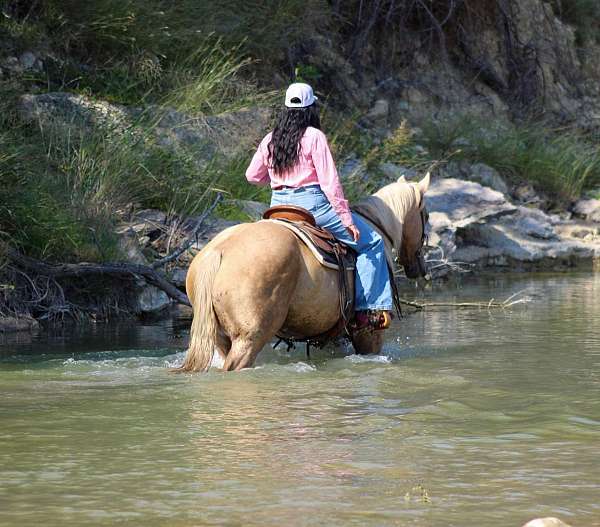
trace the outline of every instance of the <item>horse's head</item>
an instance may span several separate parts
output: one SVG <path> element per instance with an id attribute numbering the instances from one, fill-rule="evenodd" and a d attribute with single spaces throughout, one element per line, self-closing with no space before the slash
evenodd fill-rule
<path id="1" fill-rule="evenodd" d="M 423 252 L 423 247 L 426 240 L 426 226 L 428 219 L 428 213 L 425 206 L 424 196 L 429 187 L 430 180 L 429 172 L 422 180 L 417 183 L 409 183 L 408 185 L 413 188 L 415 195 L 414 205 L 406 212 L 402 232 L 402 239 L 398 258 L 405 271 L 407 277 L 412 278 L 424 277 L 427 273 Z"/>
<path id="2" fill-rule="evenodd" d="M 395 182 L 385 186 L 373 195 L 366 198 L 354 206 L 354 210 L 366 218 L 379 229 L 383 235 L 386 246 L 386 254 L 388 261 L 392 262 L 394 253 L 405 271 L 406 275 L 410 278 L 424 277 L 427 273 L 422 251 L 426 236 L 425 232 L 428 216 L 423 198 L 429 187 L 430 179 L 429 172 L 422 180 L 416 183 L 409 182 L 402 176 Z"/>

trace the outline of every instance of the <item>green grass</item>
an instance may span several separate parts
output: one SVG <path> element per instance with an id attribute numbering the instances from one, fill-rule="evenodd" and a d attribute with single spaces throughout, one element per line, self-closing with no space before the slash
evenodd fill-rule
<path id="1" fill-rule="evenodd" d="M 14 44 L 13 55 L 29 49 L 47 49 L 61 58 L 57 61 L 47 58 L 47 75 L 41 80 L 52 89 L 69 90 L 97 96 L 111 101 L 134 104 L 142 100 L 161 102 L 167 100 L 198 111 L 206 111 L 205 97 L 242 101 L 252 96 L 257 80 L 276 71 L 292 76 L 298 52 L 311 35 L 331 22 L 331 9 L 325 0 L 271 0 L 243 2 L 239 0 L 183 0 L 176 2 L 161 0 L 97 0 L 93 2 L 81 2 L 77 0 L 50 0 L 36 4 L 26 20 L 10 14 L 19 3 L 15 0 L 3 0 L 3 11 L 10 16 L 0 19 L 0 41 L 9 41 Z M 230 82 L 235 72 L 236 82 Z"/>
<path id="2" fill-rule="evenodd" d="M 40 128 L 26 126 L 15 120 L 0 133 L 0 180 L 0 225 L 3 236 L 29 254 L 50 260 L 100 261 L 118 258 L 118 242 L 115 232 L 115 224 L 133 208 L 140 207 L 158 208 L 172 213 L 193 214 L 201 212 L 210 200 L 218 173 L 216 160 L 207 168 L 199 168 L 191 153 L 184 150 L 168 151 L 155 144 L 151 129 L 141 129 L 136 133 L 111 133 L 100 125 L 81 131 L 74 129 L 70 132 L 57 124 Z M 5 117 L 2 124 L 9 125 Z"/>
<path id="3" fill-rule="evenodd" d="M 513 182 L 528 181 L 534 184 L 539 190 L 543 190 L 564 202 L 576 199 L 584 190 L 600 183 L 600 149 L 595 141 L 571 129 L 553 129 L 538 123 L 515 125 L 507 123 L 499 123 L 491 127 L 489 122 L 467 117 L 462 117 L 443 123 L 433 123 L 423 126 L 423 136 L 419 139 L 439 158 L 450 156 L 454 159 L 462 159 L 474 162 L 480 162 L 490 165 Z"/>

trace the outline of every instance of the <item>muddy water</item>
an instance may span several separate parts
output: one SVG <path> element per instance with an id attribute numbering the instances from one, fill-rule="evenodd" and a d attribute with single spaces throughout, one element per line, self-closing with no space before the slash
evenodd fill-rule
<path id="1" fill-rule="evenodd" d="M 438 288 L 423 294 L 421 298 L 486 301 L 526 289 L 533 301 L 510 310 L 451 310 L 413 314 L 394 324 L 382 356 L 366 359 L 350 355 L 347 349 L 327 349 L 306 358 L 302 351 L 264 350 L 257 368 L 236 374 L 172 375 L 165 368 L 182 361 L 187 324 L 180 321 L 151 325 L 93 326 L 33 340 L 22 337 L 0 341 L 0 526 L 89 526 L 96 525 L 191 526 L 202 525 L 519 526 L 535 516 L 557 515 L 574 526 L 600 526 L 600 275 L 502 277 Z"/>

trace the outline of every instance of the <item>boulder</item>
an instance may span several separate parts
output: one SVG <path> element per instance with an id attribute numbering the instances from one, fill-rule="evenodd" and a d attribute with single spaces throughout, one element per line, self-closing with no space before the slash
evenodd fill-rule
<path id="1" fill-rule="evenodd" d="M 128 228 L 123 232 L 119 232 L 119 239 L 118 243 L 120 251 L 124 260 L 130 263 L 145 265 L 149 264 L 141 249 L 137 234 L 133 229 Z"/>
<path id="2" fill-rule="evenodd" d="M 577 229 L 566 229 L 574 224 L 555 215 L 549 215 L 538 209 L 512 205 L 503 194 L 473 182 L 447 178 L 433 181 L 426 196 L 427 207 L 430 213 L 430 245 L 436 246 L 450 262 L 463 263 L 482 268 L 503 268 L 514 270 L 546 269 L 552 270 L 581 265 L 591 266 L 600 256 L 600 242 L 594 233 L 586 232 L 581 238 L 575 235 Z"/>
<path id="3" fill-rule="evenodd" d="M 171 272 L 170 277 L 170 281 L 176 286 L 180 288 L 185 287 L 185 285 L 187 274 L 187 269 L 176 267 Z"/>
<path id="4" fill-rule="evenodd" d="M 436 179 L 431 185 L 426 195 L 427 208 L 430 213 L 430 222 L 435 231 L 447 227 L 461 227 L 477 221 L 511 213 L 516 211 L 516 207 L 507 201 L 506 197 L 501 193 L 474 182 L 460 180 L 455 178 Z"/>
<path id="5" fill-rule="evenodd" d="M 545 518 L 540 518 L 532 520 L 526 523 L 523 527 L 571 527 L 559 519 L 554 517 L 547 517 Z"/>
<path id="6" fill-rule="evenodd" d="M 155 314 L 165 309 L 170 306 L 171 300 L 165 292 L 152 285 L 144 285 L 141 289 L 136 298 L 136 311 L 141 314 Z"/>
<path id="7" fill-rule="evenodd" d="M 168 219 L 167 214 L 159 210 L 153 209 L 144 209 L 136 212 L 131 217 L 130 221 L 122 223 L 117 229 L 117 233 L 123 235 L 129 232 L 135 233 L 139 238 L 146 237 L 150 240 L 152 240 L 159 236 L 167 227 Z"/>
<path id="8" fill-rule="evenodd" d="M 478 182 L 482 185 L 493 189 L 504 194 L 507 194 L 509 189 L 508 186 L 498 172 L 494 168 L 482 163 L 478 163 L 471 165 L 471 171 L 468 179 Z"/>
<path id="9" fill-rule="evenodd" d="M 583 219 L 590 221 L 596 222 L 600 222 L 600 200 L 596 199 L 583 199 L 576 202 L 572 208 L 574 215 Z"/>
<path id="10" fill-rule="evenodd" d="M 517 200 L 523 203 L 527 203 L 534 204 L 539 203 L 542 201 L 534 189 L 531 185 L 526 183 L 518 184 L 512 191 L 512 196 Z"/>
<path id="11" fill-rule="evenodd" d="M 389 116 L 390 108 L 389 102 L 385 99 L 377 99 L 366 115 L 366 118 L 372 121 L 381 122 L 385 122 Z"/>
<path id="12" fill-rule="evenodd" d="M 39 323 L 33 318 L 24 316 L 25 317 L 0 317 L 0 333 L 9 333 L 20 332 L 33 331 L 39 327 Z"/>
<path id="13" fill-rule="evenodd" d="M 460 179 L 464 179 L 477 182 L 483 186 L 488 187 L 503 194 L 507 194 L 509 190 L 508 186 L 504 180 L 495 169 L 483 163 L 476 163 L 472 164 L 467 161 L 452 161 L 440 170 L 441 177 L 452 177 Z"/>
<path id="14" fill-rule="evenodd" d="M 403 176 L 408 180 L 416 179 L 419 175 L 417 171 L 413 169 L 400 165 L 389 162 L 385 162 L 380 164 L 378 168 L 382 172 L 386 179 L 392 182 Z"/>
<path id="15" fill-rule="evenodd" d="M 43 63 L 35 54 L 30 51 L 25 51 L 19 58 L 19 62 L 23 70 L 28 71 L 33 71 L 38 72 L 42 71 L 43 67 Z"/>

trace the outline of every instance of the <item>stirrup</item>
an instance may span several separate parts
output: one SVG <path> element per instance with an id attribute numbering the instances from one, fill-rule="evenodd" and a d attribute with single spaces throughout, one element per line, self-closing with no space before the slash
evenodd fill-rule
<path id="1" fill-rule="evenodd" d="M 374 330 L 383 330 L 389 328 L 392 321 L 392 312 L 385 310 L 368 310 L 362 311 L 356 313 L 353 325 L 353 330 L 359 330 L 367 328 L 370 328 Z"/>

